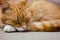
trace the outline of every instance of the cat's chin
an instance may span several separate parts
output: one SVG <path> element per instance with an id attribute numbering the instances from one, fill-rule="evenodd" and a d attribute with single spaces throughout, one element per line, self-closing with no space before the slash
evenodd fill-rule
<path id="1" fill-rule="evenodd" d="M 6 32 L 13 32 L 17 30 L 12 26 L 8 25 L 6 25 L 3 30 Z"/>

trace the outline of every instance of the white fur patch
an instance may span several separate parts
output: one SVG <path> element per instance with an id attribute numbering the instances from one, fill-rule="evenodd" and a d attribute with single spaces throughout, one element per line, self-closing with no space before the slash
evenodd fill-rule
<path id="1" fill-rule="evenodd" d="M 43 28 L 42 23 L 40 22 L 34 22 L 35 26 L 38 28 L 44 29 Z"/>
<path id="2" fill-rule="evenodd" d="M 18 28 L 15 28 L 19 31 L 24 31 L 26 30 L 22 27 Z"/>
<path id="3" fill-rule="evenodd" d="M 7 32 L 12 32 L 17 30 L 13 27 L 9 25 L 7 25 L 4 27 L 4 31 Z"/>

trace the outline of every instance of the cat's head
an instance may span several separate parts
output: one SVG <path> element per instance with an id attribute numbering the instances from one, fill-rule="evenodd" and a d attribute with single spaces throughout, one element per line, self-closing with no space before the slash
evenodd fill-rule
<path id="1" fill-rule="evenodd" d="M 16 26 L 20 27 L 24 21 L 22 20 L 25 20 L 23 14 L 24 13 L 25 13 L 23 9 L 24 9 L 26 4 L 27 0 L 21 2 L 16 0 L 17 1 L 7 1 L 8 6 L 4 7 L 3 5 L 2 7 L 3 17 L 1 18 L 3 23 L 6 24 L 14 26 Z M 23 18 L 21 18 L 22 16 Z M 23 22 L 22 23 L 22 21 L 23 21 Z"/>

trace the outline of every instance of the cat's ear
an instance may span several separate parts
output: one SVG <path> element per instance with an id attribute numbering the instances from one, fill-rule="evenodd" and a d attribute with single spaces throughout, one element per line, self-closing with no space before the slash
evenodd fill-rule
<path id="1" fill-rule="evenodd" d="M 28 1 L 29 0 L 22 0 L 22 2 L 20 2 L 20 6 L 24 6 L 22 7 L 26 6 L 26 5 Z"/>
<path id="2" fill-rule="evenodd" d="M 5 0 L 0 0 L 0 6 L 4 1 Z"/>
<path id="3" fill-rule="evenodd" d="M 7 0 L 0 0 L 0 4 L 4 4 L 6 1 Z"/>
<path id="4" fill-rule="evenodd" d="M 8 4 L 6 0 L 5 0 L 0 0 L 0 5 L 3 7 L 1 8 L 6 7 L 8 6 Z"/>
<path id="5" fill-rule="evenodd" d="M 0 5 L 3 12 L 7 10 L 9 7 L 9 6 L 6 0 L 0 0 Z"/>

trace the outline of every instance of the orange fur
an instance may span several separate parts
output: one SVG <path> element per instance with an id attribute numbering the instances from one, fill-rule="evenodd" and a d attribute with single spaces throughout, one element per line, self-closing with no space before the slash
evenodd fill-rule
<path id="1" fill-rule="evenodd" d="M 42 0 L 38 1 L 40 0 L 37 1 L 37 0 L 29 3 L 29 6 L 26 5 L 28 1 L 26 0 L 21 2 L 15 1 L 8 1 L 8 4 L 10 9 L 4 12 L 4 14 L 2 18 L 2 22 L 6 24 L 12 25 L 16 27 L 19 26 L 17 27 L 22 27 L 24 24 L 26 26 L 28 30 L 33 31 L 53 31 L 57 29 L 58 28 L 60 28 L 60 24 L 59 26 L 60 22 L 60 7 L 57 5 L 48 1 Z M 27 6 L 27 7 L 26 8 L 26 6 Z"/>

